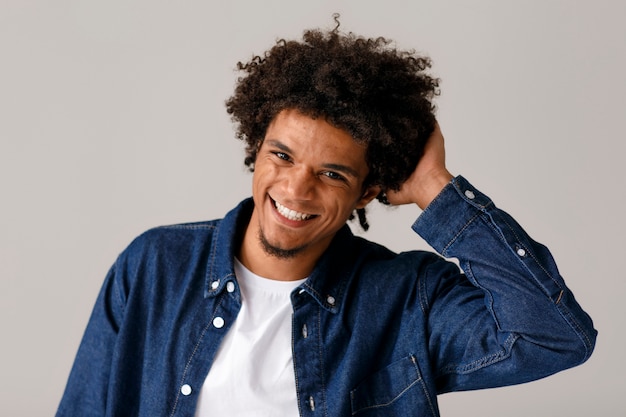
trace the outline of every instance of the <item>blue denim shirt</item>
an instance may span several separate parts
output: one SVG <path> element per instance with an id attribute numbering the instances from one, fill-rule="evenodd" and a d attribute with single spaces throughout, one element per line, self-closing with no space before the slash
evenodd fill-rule
<path id="1" fill-rule="evenodd" d="M 352 235 L 347 226 L 340 230 L 307 281 L 292 293 L 293 314 L 292 341 L 298 405 L 301 416 L 439 416 L 436 395 L 448 391 L 477 389 L 527 382 L 582 363 L 591 355 L 596 335 L 591 319 L 580 307 L 562 279 L 547 248 L 532 240 L 511 217 L 501 210 L 463 178 L 458 176 L 433 200 L 412 227 L 442 256 L 457 258 L 464 273 L 437 254 L 419 251 L 396 254 L 381 246 Z M 193 416 L 198 395 L 222 339 L 236 318 L 242 303 L 232 261 L 252 210 L 252 201 L 246 200 L 220 220 L 152 229 L 139 237 L 118 257 L 103 285 L 79 349 L 57 416 Z"/>

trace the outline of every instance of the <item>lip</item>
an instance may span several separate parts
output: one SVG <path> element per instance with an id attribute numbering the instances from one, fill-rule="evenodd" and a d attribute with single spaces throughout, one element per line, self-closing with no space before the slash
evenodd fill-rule
<path id="1" fill-rule="evenodd" d="M 278 209 L 276 205 L 277 201 L 270 196 L 269 199 L 269 203 L 274 214 L 278 218 L 280 222 L 287 225 L 291 227 L 302 227 L 309 224 L 310 222 L 318 217 L 318 215 L 309 213 L 299 212 L 298 213 L 308 214 L 310 217 L 306 219 L 302 219 L 296 220 L 285 217 Z M 280 205 L 289 208 L 281 203 L 279 203 Z"/>

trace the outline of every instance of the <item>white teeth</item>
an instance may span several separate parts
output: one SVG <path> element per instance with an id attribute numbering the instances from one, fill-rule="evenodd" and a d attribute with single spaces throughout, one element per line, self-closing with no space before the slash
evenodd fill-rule
<path id="1" fill-rule="evenodd" d="M 310 214 L 300 213 L 286 207 L 275 201 L 275 206 L 278 212 L 285 217 L 290 220 L 295 221 L 300 221 L 307 220 L 313 216 Z"/>

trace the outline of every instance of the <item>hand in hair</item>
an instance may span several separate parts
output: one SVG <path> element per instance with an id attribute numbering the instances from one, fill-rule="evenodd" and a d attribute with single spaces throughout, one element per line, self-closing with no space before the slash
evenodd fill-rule
<path id="1" fill-rule="evenodd" d="M 393 205 L 399 205 L 413 203 L 417 204 L 423 211 L 430 203 L 449 182 L 453 177 L 447 169 L 445 163 L 445 152 L 444 139 L 439 125 L 437 122 L 434 130 L 428 139 L 424 149 L 424 153 L 412 174 L 409 177 L 400 187 L 398 191 L 389 190 L 387 193 L 387 201 Z"/>

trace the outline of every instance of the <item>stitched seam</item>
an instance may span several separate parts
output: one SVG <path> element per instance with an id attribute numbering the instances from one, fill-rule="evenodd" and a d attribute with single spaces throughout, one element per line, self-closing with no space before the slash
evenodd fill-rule
<path id="1" fill-rule="evenodd" d="M 465 224 L 453 237 L 444 247 L 442 250 L 442 254 L 445 256 L 450 246 L 452 246 L 454 243 L 463 232 L 473 223 L 476 218 L 480 216 L 481 212 L 478 212 L 468 220 Z"/>
<path id="2" fill-rule="evenodd" d="M 507 338 L 504 343 L 503 349 L 495 353 L 483 357 L 464 365 L 449 365 L 440 369 L 439 376 L 452 373 L 463 374 L 467 374 L 501 361 L 509 357 L 510 356 L 511 348 L 514 343 L 520 336 L 515 333 L 511 333 Z"/>
<path id="3" fill-rule="evenodd" d="M 208 274 L 205 279 L 205 287 L 204 292 L 209 288 L 209 280 L 214 274 L 213 270 L 214 270 L 217 248 L 217 243 L 219 236 L 219 228 L 215 227 L 215 236 L 213 236 L 211 240 L 212 244 L 212 249 L 210 257 L 211 258 L 207 261 L 211 263 L 208 270 Z"/>
<path id="4" fill-rule="evenodd" d="M 352 416 L 357 414 L 368 410 L 386 407 L 392 404 L 417 383 L 421 382 L 423 387 L 432 412 L 434 416 L 435 415 L 431 401 L 427 391 L 426 391 L 424 382 L 419 371 L 417 364 L 416 358 L 411 354 L 410 356 L 417 376 L 418 378 L 410 384 L 391 400 L 385 403 L 368 406 L 360 409 L 356 411 L 352 412 Z"/>
<path id="5" fill-rule="evenodd" d="M 427 310 L 429 308 L 427 296 L 426 282 L 425 284 L 426 279 L 421 278 L 417 276 L 418 284 L 418 296 L 420 307 L 425 316 Z M 426 271 L 426 278 L 428 278 L 428 271 Z"/>
<path id="6" fill-rule="evenodd" d="M 295 322 L 296 324 L 295 311 L 294 307 L 294 312 L 292 316 L 292 356 L 295 378 L 295 383 L 298 407 L 299 415 L 303 415 L 301 401 L 302 399 L 300 395 L 300 387 L 298 374 L 296 366 L 295 344 L 296 334 L 296 329 Z"/>
<path id="7" fill-rule="evenodd" d="M 361 408 L 359 410 L 351 412 L 352 416 L 368 410 L 387 407 L 393 403 L 401 397 L 416 384 L 419 383 L 421 385 L 433 416 L 437 415 L 434 408 L 431 398 L 426 386 L 425 382 L 420 373 L 416 358 L 412 353 L 410 357 L 417 376 L 417 379 L 410 384 L 392 399 L 386 403 L 378 404 Z"/>
<path id="8" fill-rule="evenodd" d="M 574 318 L 569 310 L 565 306 L 561 307 L 560 308 L 558 304 L 556 307 L 559 312 L 566 322 L 574 331 L 581 340 L 585 348 L 585 355 L 580 363 L 584 362 L 591 354 L 591 349 L 592 343 L 588 336 L 579 324 Z M 562 304 L 559 305 L 562 306 Z"/>
<path id="9" fill-rule="evenodd" d="M 326 310 L 329 311 L 334 314 L 337 312 L 338 308 L 336 307 L 328 307 L 324 301 L 323 301 L 320 293 L 318 292 L 311 286 L 306 282 L 302 285 L 309 289 L 316 302 L 322 307 Z"/>
<path id="10" fill-rule="evenodd" d="M 424 393 L 426 397 L 433 416 L 437 416 L 431 399 L 430 394 L 426 386 L 425 382 L 422 377 L 421 379 L 421 374 L 418 367 L 417 360 L 415 356 L 411 355 L 411 358 L 417 373 L 420 377 L 418 380 L 420 383 L 422 387 Z"/>
<path id="11" fill-rule="evenodd" d="M 529 255 L 535 262 L 539 267 L 552 281 L 558 288 L 562 288 L 558 281 L 548 272 L 538 260 L 534 254 L 534 251 L 528 250 Z M 513 228 L 505 218 L 502 219 L 502 221 L 508 228 L 508 229 L 515 237 L 517 242 L 521 243 L 522 239 L 520 239 L 518 235 Z M 503 234 L 501 237 L 508 246 L 506 239 Z"/>
<path id="12" fill-rule="evenodd" d="M 590 339 L 586 333 L 575 319 L 567 308 L 560 303 L 563 295 L 563 289 L 559 282 L 555 279 L 551 273 L 544 268 L 535 255 L 533 250 L 526 248 L 528 254 L 536 264 L 543 272 L 560 290 L 558 299 L 552 303 L 559 313 L 580 339 L 585 348 L 585 355 L 581 363 L 585 361 L 589 357 L 592 344 Z M 505 219 L 502 219 L 503 223 L 507 225 L 508 228 L 515 237 L 517 241 L 521 243 L 521 240 L 515 231 Z M 534 279 L 545 292 L 549 299 L 552 299 L 550 293 L 533 274 Z M 520 258 L 517 259 L 528 269 Z M 503 241 L 508 244 L 502 234 Z"/>
<path id="13" fill-rule="evenodd" d="M 323 348 L 321 329 L 322 329 L 321 324 L 321 309 L 318 305 L 318 330 L 317 328 L 318 334 L 318 349 L 320 361 L 321 381 L 321 385 L 322 393 L 321 391 L 322 400 L 324 407 L 324 415 L 328 416 L 327 404 L 326 399 L 326 394 L 324 366 L 323 353 L 324 353 Z"/>
<path id="14" fill-rule="evenodd" d="M 352 413 L 352 415 L 355 415 L 368 410 L 386 407 L 390 405 L 403 395 L 407 391 L 421 380 L 421 378 L 414 381 L 395 397 L 393 399 L 386 403 L 369 406 L 362 408 L 357 411 Z"/>
<path id="15" fill-rule="evenodd" d="M 213 314 L 207 324 L 202 331 L 198 340 L 189 358 L 183 371 L 183 373 L 179 383 L 176 398 L 170 414 L 170 417 L 174 416 L 180 397 L 180 388 L 185 380 L 187 374 L 192 361 L 204 337 L 211 325 L 217 311 L 221 305 L 224 298 L 225 297 L 221 296 L 217 304 Z"/>

